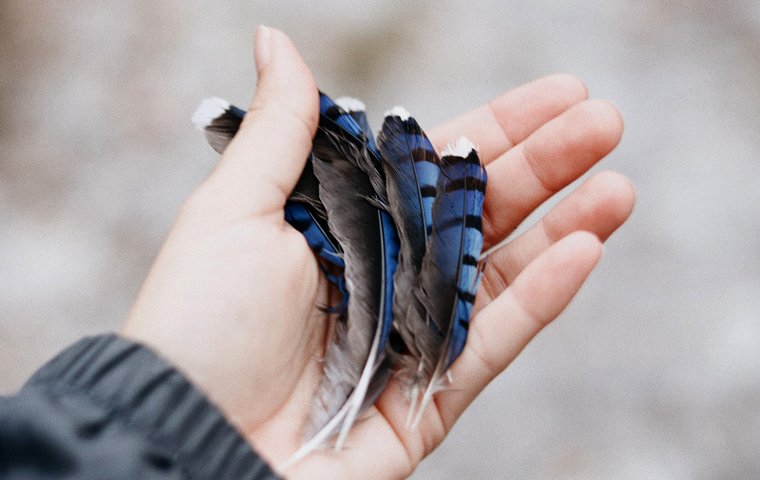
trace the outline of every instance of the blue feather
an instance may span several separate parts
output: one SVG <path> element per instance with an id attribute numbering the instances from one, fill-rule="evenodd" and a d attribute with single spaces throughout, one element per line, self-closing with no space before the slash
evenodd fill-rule
<path id="1" fill-rule="evenodd" d="M 350 298 L 347 318 L 336 321 L 333 341 L 328 347 L 324 362 L 325 375 L 320 386 L 312 417 L 311 437 L 289 461 L 295 461 L 314 449 L 340 428 L 336 449 L 341 447 L 350 428 L 358 414 L 371 403 L 368 398 L 381 390 L 388 375 L 381 374 L 385 347 L 392 324 L 393 274 L 396 268 L 398 243 L 394 224 L 386 209 L 385 179 L 380 169 L 381 163 L 376 151 L 366 140 L 373 135 L 355 121 L 355 116 L 341 108 L 325 95 L 320 93 L 321 118 L 313 146 L 315 173 L 320 183 L 320 196 L 327 209 L 330 229 L 343 247 L 346 268 L 345 272 Z"/>
<path id="2" fill-rule="evenodd" d="M 362 405 L 357 411 L 361 412 L 373 405 L 390 379 L 393 372 L 394 360 L 386 357 L 387 348 L 383 348 L 388 344 L 393 325 L 395 311 L 393 306 L 396 298 L 396 291 L 395 275 L 388 273 L 385 277 L 384 315 L 375 370 Z M 365 143 L 376 172 L 382 176 L 384 172 L 382 158 L 367 118 L 364 104 L 356 99 L 348 97 L 342 97 L 333 102 L 346 112 L 355 122 L 361 132 L 359 139 Z M 376 187 L 377 201 L 381 207 L 381 219 L 383 223 L 383 245 L 385 245 L 387 272 L 397 272 L 400 242 L 394 217 L 388 211 L 390 203 L 387 197 L 387 183 L 383 186 Z"/>
<path id="3" fill-rule="evenodd" d="M 443 158 L 443 171 L 449 180 L 445 188 L 450 191 L 455 200 L 460 197 L 464 208 L 464 222 L 463 243 L 459 259 L 459 270 L 457 278 L 456 306 L 450 329 L 450 335 L 444 369 L 448 369 L 463 350 L 469 327 L 469 321 L 480 278 L 479 260 L 483 244 L 482 223 L 482 214 L 487 178 L 486 171 L 473 148 L 466 157 L 452 156 Z"/>
<path id="4" fill-rule="evenodd" d="M 380 341 L 381 347 L 386 344 L 391 331 L 393 315 L 393 274 L 396 270 L 399 244 L 398 236 L 395 224 L 391 215 L 388 211 L 388 202 L 382 160 L 364 111 L 356 108 L 352 110 L 345 110 L 326 95 L 320 92 L 320 126 L 333 123 L 341 129 L 345 139 L 360 150 L 364 149 L 371 163 L 364 162 L 358 165 L 367 175 L 374 190 L 374 196 L 371 200 L 378 208 L 381 225 L 381 242 L 385 249 L 383 256 L 383 262 L 385 266 L 383 308 L 382 327 Z M 381 350 L 378 354 L 378 360 L 383 354 Z M 343 97 L 343 101 L 349 100 Z"/>
<path id="5" fill-rule="evenodd" d="M 348 97 L 340 97 L 333 102 L 337 105 L 351 117 L 362 132 L 363 138 L 369 149 L 377 154 L 377 147 L 372 130 L 369 124 L 366 113 L 364 104 L 360 101 L 354 98 Z"/>
<path id="6" fill-rule="evenodd" d="M 436 189 L 440 171 L 438 155 L 431 143 L 416 121 L 400 106 L 387 113 L 378 140 L 384 161 L 390 209 L 397 226 L 400 240 L 399 266 L 394 277 L 394 326 L 401 342 L 394 342 L 396 351 L 390 349 L 390 354 L 399 368 L 398 377 L 407 393 L 411 397 L 410 418 L 413 411 L 415 385 L 419 383 L 418 373 L 419 367 L 435 346 L 429 332 L 427 318 L 414 294 L 433 222 L 432 210 L 436 195 Z"/>
<path id="7" fill-rule="evenodd" d="M 325 208 L 318 195 L 319 184 L 313 172 L 310 155 L 300 178 L 285 206 L 285 220 L 303 234 L 309 246 L 322 261 L 320 267 L 330 282 L 337 286 L 342 293 L 341 304 L 337 307 L 338 311 L 346 306 L 348 299 L 342 272 L 344 264 L 340 245 L 330 232 L 327 224 Z M 245 115 L 245 111 L 219 98 L 210 98 L 201 103 L 193 117 L 193 123 L 202 130 L 212 148 L 221 154 L 238 131 Z M 330 265 L 336 267 L 338 273 L 331 273 Z"/>
<path id="8" fill-rule="evenodd" d="M 363 128 L 357 122 L 351 112 L 344 109 L 324 93 L 320 92 L 320 115 L 334 123 L 350 136 L 366 144 L 367 142 Z M 321 117 L 320 122 L 323 120 Z"/>
<path id="9" fill-rule="evenodd" d="M 426 242 L 432 226 L 432 207 L 435 199 L 437 181 L 440 171 L 438 164 L 438 157 L 431 143 L 414 118 L 398 107 L 396 111 L 389 112 L 385 119 L 382 129 L 378 136 L 387 180 L 387 187 L 391 211 L 399 229 L 399 235 L 405 237 L 406 244 L 405 253 L 409 259 L 418 271 L 426 249 Z"/>
<path id="10" fill-rule="evenodd" d="M 478 157 L 473 145 L 467 139 L 461 139 L 449 152 L 445 152 L 441 159 L 441 174 L 438 179 L 437 196 L 432 210 L 433 226 L 426 253 L 419 276 L 419 286 L 415 293 L 424 310 L 430 328 L 423 339 L 416 339 L 427 349 L 420 367 L 420 379 L 428 383 L 411 426 L 417 425 L 427 405 L 436 391 L 444 387 L 443 380 L 447 371 L 461 352 L 466 341 L 470 316 L 479 280 L 478 260 L 482 249 L 482 212 L 487 178 L 486 171 Z M 415 389 L 411 397 L 416 401 L 417 394 Z"/>
<path id="11" fill-rule="evenodd" d="M 380 166 L 382 158 L 367 118 L 364 104 L 359 100 L 348 97 L 341 97 L 333 102 L 353 119 L 361 132 L 359 139 L 365 143 L 373 163 L 379 174 L 385 173 Z M 391 351 L 387 348 L 378 351 L 376 367 L 366 394 L 363 405 L 359 408 L 359 412 L 363 411 L 373 405 L 392 376 L 395 359 L 385 354 Z M 393 203 L 388 200 L 387 183 L 382 187 L 378 187 L 378 200 L 382 205 L 382 221 L 386 226 L 383 230 L 390 270 L 398 271 L 397 264 L 393 262 L 399 255 L 400 240 L 396 234 L 395 218 L 386 211 Z M 396 313 L 395 304 L 398 292 L 394 275 L 387 275 L 385 287 L 387 293 L 385 297 L 383 327 L 381 331 L 380 346 L 388 345 Z M 325 100 L 322 104 L 330 104 Z"/>

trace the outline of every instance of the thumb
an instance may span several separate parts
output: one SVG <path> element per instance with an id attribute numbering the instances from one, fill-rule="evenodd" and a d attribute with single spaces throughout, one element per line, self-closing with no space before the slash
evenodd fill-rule
<path id="1" fill-rule="evenodd" d="M 223 192 L 224 206 L 228 213 L 246 215 L 280 212 L 299 178 L 310 150 L 319 117 L 318 92 L 313 76 L 290 39 L 281 30 L 260 26 L 257 32 L 255 50 L 258 78 L 255 96 L 238 133 L 225 151 L 220 163 L 208 182 L 213 183 Z"/>

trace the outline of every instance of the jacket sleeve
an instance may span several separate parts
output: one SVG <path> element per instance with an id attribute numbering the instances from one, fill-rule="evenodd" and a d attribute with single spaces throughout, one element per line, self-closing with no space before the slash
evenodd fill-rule
<path id="1" fill-rule="evenodd" d="M 33 480 L 44 479 L 215 479 L 274 479 L 278 478 L 214 406 L 175 369 L 146 348 L 113 334 L 84 339 L 70 347 L 40 369 L 26 384 L 16 396 L 0 399 L 0 478 Z"/>

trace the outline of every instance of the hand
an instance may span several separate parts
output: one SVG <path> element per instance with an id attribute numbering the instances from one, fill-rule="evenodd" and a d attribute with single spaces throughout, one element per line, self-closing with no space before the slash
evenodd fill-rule
<path id="1" fill-rule="evenodd" d="M 123 329 L 123 334 L 155 348 L 187 374 L 216 404 L 272 465 L 279 465 L 299 446 L 301 429 L 321 374 L 319 360 L 324 350 L 327 320 L 316 305 L 329 304 L 329 290 L 303 237 L 283 220 L 283 207 L 302 170 L 318 120 L 318 101 L 314 79 L 287 36 L 275 29 L 259 29 L 256 50 L 259 79 L 255 99 L 241 129 L 209 178 L 187 199 Z M 489 382 L 509 365 L 528 342 L 564 309 L 600 258 L 603 241 L 629 217 L 636 196 L 630 182 L 619 174 L 604 172 L 595 174 L 547 213 L 536 225 L 490 255 L 478 294 L 467 347 L 452 368 L 455 389 L 437 394 L 416 431 L 404 427 L 408 406 L 396 382 L 391 383 L 373 408 L 354 426 L 344 450 L 316 452 L 286 471 L 289 478 L 399 478 L 409 475 L 420 461 L 438 445 L 467 406 Z M 437 148 L 464 134 L 477 144 L 489 174 L 484 216 L 485 248 L 498 244 L 540 204 L 587 171 L 618 144 L 623 123 L 615 107 L 605 101 L 588 101 L 583 83 L 569 75 L 554 75 L 529 83 L 429 132 Z"/>

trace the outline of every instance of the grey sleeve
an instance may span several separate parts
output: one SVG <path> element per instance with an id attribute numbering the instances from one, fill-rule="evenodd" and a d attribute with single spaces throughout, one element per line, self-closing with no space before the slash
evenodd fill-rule
<path id="1" fill-rule="evenodd" d="M 114 335 L 105 335 L 82 340 L 64 351 L 40 369 L 15 396 L 0 398 L 0 478 L 33 480 L 44 479 L 236 479 L 275 479 L 279 478 L 212 404 L 179 372 L 147 348 Z"/>

